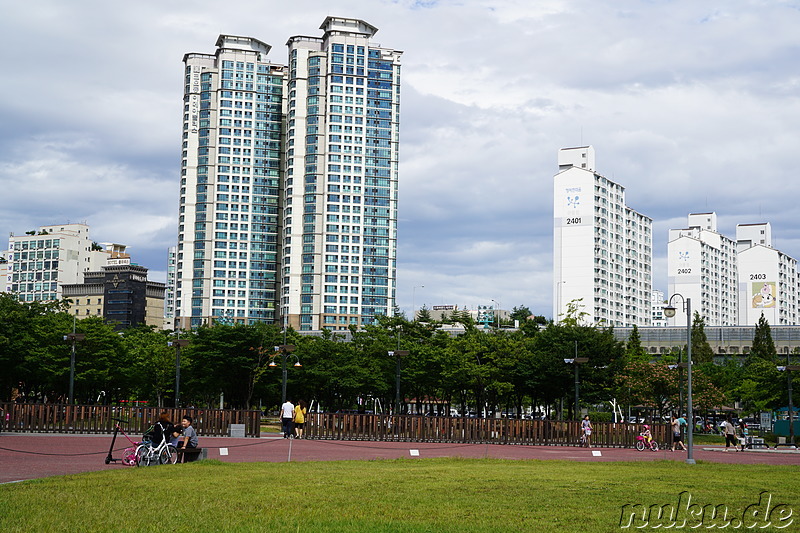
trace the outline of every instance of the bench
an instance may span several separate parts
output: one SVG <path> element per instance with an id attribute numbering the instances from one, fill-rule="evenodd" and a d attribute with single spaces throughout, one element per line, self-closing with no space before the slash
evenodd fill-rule
<path id="1" fill-rule="evenodd" d="M 761 449 L 765 448 L 768 449 L 769 447 L 765 442 L 763 438 L 753 437 L 747 437 L 745 447 L 748 449 Z"/>
<path id="2" fill-rule="evenodd" d="M 191 462 L 200 460 L 207 459 L 207 449 L 200 447 L 195 448 L 180 448 L 176 450 L 178 457 L 178 462 Z"/>

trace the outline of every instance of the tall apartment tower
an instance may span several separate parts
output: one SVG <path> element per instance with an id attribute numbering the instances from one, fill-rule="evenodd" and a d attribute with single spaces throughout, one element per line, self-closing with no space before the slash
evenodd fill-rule
<path id="1" fill-rule="evenodd" d="M 593 146 L 560 149 L 558 156 L 559 170 L 554 179 L 554 320 L 559 321 L 563 318 L 569 303 L 578 300 L 579 311 L 586 313 L 583 323 L 625 327 L 651 325 L 652 257 L 652 220 L 625 205 L 625 188 L 595 172 L 595 158 Z"/>
<path id="2" fill-rule="evenodd" d="M 231 318 L 242 321 L 275 321 L 277 313 L 275 306 L 278 289 L 278 227 L 286 68 L 266 60 L 271 45 L 250 37 L 219 35 L 215 54 L 188 53 L 184 57 L 185 68 L 182 161 L 178 242 L 175 275 L 175 317 L 180 319 L 181 327 L 195 327 L 214 319 Z"/>
<path id="3" fill-rule="evenodd" d="M 175 311 L 183 326 L 196 326 L 220 318 L 281 323 L 301 330 L 340 329 L 372 323 L 378 315 L 392 314 L 395 299 L 400 52 L 370 42 L 377 29 L 358 19 L 326 17 L 321 37 L 297 36 L 288 39 L 289 66 L 274 64 L 265 59 L 271 46 L 254 38 L 220 35 L 215 54 L 186 54 L 185 59 L 184 129 Z"/>
<path id="4" fill-rule="evenodd" d="M 341 329 L 373 323 L 376 316 L 391 314 L 394 308 L 396 284 L 396 265 L 400 52 L 373 44 L 370 40 L 378 29 L 363 21 L 329 16 L 320 27 L 324 32 L 321 37 L 296 36 L 289 39 L 289 70 L 287 150 L 283 214 L 282 313 L 289 324 L 300 330 Z"/>
<path id="5" fill-rule="evenodd" d="M 10 235 L 9 242 L 6 285 L 7 290 L 16 293 L 22 301 L 42 301 L 62 299 L 62 285 L 81 283 L 85 272 L 97 270 L 115 260 L 131 257 L 125 252 L 126 246 L 119 244 L 106 244 L 102 246 L 91 239 L 88 225 L 80 223 L 43 226 L 22 235 Z"/>
<path id="6" fill-rule="evenodd" d="M 798 283 L 797 260 L 772 247 L 771 228 L 769 223 L 739 224 L 736 230 L 738 257 L 738 316 L 740 325 L 756 325 L 762 313 L 770 325 L 798 325 Z"/>
<path id="7" fill-rule="evenodd" d="M 707 326 L 730 326 L 738 324 L 737 291 L 737 266 L 736 243 L 718 232 L 716 214 L 712 212 L 689 214 L 687 228 L 669 230 L 668 244 L 668 295 L 678 293 L 692 300 L 692 313 L 698 312 L 704 319 Z M 668 321 L 669 326 L 686 326 L 686 314 L 678 312 L 674 318 Z"/>

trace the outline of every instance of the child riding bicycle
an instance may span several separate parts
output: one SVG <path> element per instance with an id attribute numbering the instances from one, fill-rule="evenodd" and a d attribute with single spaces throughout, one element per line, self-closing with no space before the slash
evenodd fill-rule
<path id="1" fill-rule="evenodd" d="M 652 448 L 652 444 L 653 440 L 651 431 L 649 425 L 645 424 L 644 426 L 643 424 L 643 430 L 641 434 L 641 436 L 645 438 L 644 439 L 646 444 L 649 448 Z"/>

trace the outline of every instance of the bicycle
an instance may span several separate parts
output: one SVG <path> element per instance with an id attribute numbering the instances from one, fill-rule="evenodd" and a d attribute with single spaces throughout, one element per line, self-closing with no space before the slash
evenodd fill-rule
<path id="1" fill-rule="evenodd" d="M 176 464 L 178 458 L 176 446 L 168 443 L 165 435 L 160 444 L 154 447 L 152 442 L 148 440 L 141 443 L 135 450 L 135 462 L 137 466 L 149 466 L 159 464 Z"/>
<path id="2" fill-rule="evenodd" d="M 636 441 L 635 446 L 638 451 L 642 451 L 646 449 L 656 452 L 659 450 L 659 444 L 652 438 L 648 444 L 645 435 L 641 434 L 636 437 Z"/>
<path id="3" fill-rule="evenodd" d="M 129 437 L 120 424 L 127 424 L 130 422 L 117 418 L 112 418 L 116 423 L 114 429 L 114 433 L 107 457 L 105 459 L 105 464 L 118 461 L 122 461 L 123 464 L 127 466 L 134 466 L 137 457 L 136 454 L 137 447 L 143 443 L 139 442 L 135 442 Z M 120 433 L 129 441 L 132 446 L 128 447 L 123 450 L 121 458 L 114 458 L 112 455 L 114 446 L 118 433 Z"/>

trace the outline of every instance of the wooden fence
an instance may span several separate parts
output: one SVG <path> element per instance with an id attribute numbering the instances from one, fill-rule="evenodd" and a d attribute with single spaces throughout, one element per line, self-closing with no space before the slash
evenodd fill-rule
<path id="1" fill-rule="evenodd" d="M 172 408 L 126 407 L 98 405 L 36 404 L 17 404 L 10 402 L 0 402 L 0 430 L 8 432 L 70 433 L 78 434 L 95 433 L 112 433 L 116 422 L 114 418 L 125 420 L 127 424 L 120 424 L 124 431 L 130 435 L 141 435 L 156 421 L 161 413 L 166 412 L 172 422 L 177 424 L 185 414 L 193 418 L 193 426 L 200 436 L 228 436 L 230 424 L 244 424 L 246 437 L 260 437 L 260 412 L 256 410 L 232 410 L 189 408 L 176 409 Z"/>
<path id="2" fill-rule="evenodd" d="M 368 415 L 328 413 L 312 413 L 308 416 L 304 437 L 313 439 L 386 441 L 454 443 L 489 443 L 502 444 L 578 446 L 581 433 L 580 421 L 565 421 L 414 416 Z M 641 424 L 613 423 L 593 423 L 592 447 L 632 447 L 641 431 Z M 661 444 L 671 443 L 671 433 L 668 424 L 655 424 L 650 427 L 654 438 Z"/>

